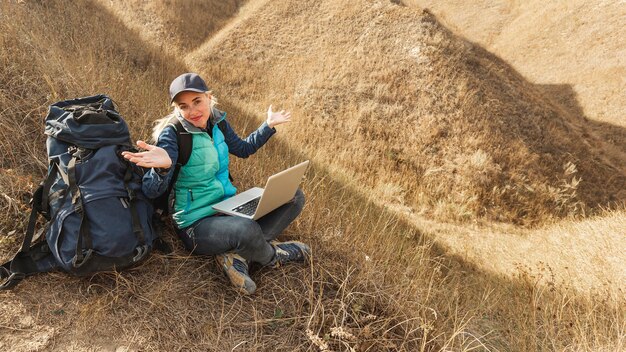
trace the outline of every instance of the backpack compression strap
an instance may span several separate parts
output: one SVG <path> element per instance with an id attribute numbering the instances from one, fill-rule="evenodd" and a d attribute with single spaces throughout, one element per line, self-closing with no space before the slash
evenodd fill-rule
<path id="1" fill-rule="evenodd" d="M 72 203 L 74 206 L 76 213 L 80 214 L 79 236 L 77 237 L 76 252 L 72 260 L 72 265 L 74 268 L 78 268 L 87 262 L 91 257 L 93 253 L 91 236 L 89 228 L 89 223 L 85 216 L 84 205 L 83 203 L 80 189 L 77 184 L 75 167 L 76 165 L 77 156 L 73 155 L 68 164 L 68 168 L 69 188 L 72 194 Z M 87 250 L 86 254 L 83 254 L 83 240 Z"/>
<path id="2" fill-rule="evenodd" d="M 149 247 L 145 242 L 145 237 L 143 229 L 141 225 L 136 203 L 137 199 L 135 192 L 129 185 L 132 179 L 133 173 L 133 163 L 122 158 L 127 167 L 124 177 L 124 184 L 129 197 L 129 206 L 131 213 L 133 232 L 138 240 L 138 246 L 135 248 L 136 254 L 133 258 L 133 262 L 138 262 L 145 258 L 149 253 Z"/>
<path id="3" fill-rule="evenodd" d="M 93 248 L 91 234 L 89 228 L 89 222 L 85 214 L 84 206 L 82 200 L 80 189 L 77 185 L 76 178 L 75 168 L 77 156 L 73 155 L 68 165 L 68 170 L 69 188 L 72 194 L 72 203 L 80 217 L 79 235 L 77 239 L 76 249 L 76 253 L 72 261 L 72 266 L 77 269 L 84 265 L 93 256 Z M 136 249 L 137 253 L 133 259 L 133 262 L 137 262 L 143 259 L 149 252 L 148 247 L 145 243 L 145 237 L 136 206 L 136 199 L 135 192 L 129 187 L 129 183 L 132 179 L 132 165 L 124 159 L 127 166 L 124 178 L 124 182 L 129 198 L 129 204 L 131 213 L 133 232 L 137 238 L 139 246 Z M 87 252 L 83 255 L 83 249 Z"/>
<path id="4" fill-rule="evenodd" d="M 21 247 L 14 257 L 8 262 L 0 266 L 0 279 L 4 280 L 0 286 L 0 290 L 8 290 L 13 288 L 27 276 L 40 272 L 50 271 L 56 268 L 51 261 L 47 261 L 45 265 L 37 265 L 38 261 L 51 254 L 47 242 L 41 241 L 31 247 L 35 230 L 37 215 L 40 212 L 46 219 L 50 219 L 47 195 L 55 178 L 56 174 L 59 170 L 56 164 L 53 164 L 50 172 L 47 177 L 36 190 L 33 195 L 30 202 L 32 207 L 26 232 Z"/>

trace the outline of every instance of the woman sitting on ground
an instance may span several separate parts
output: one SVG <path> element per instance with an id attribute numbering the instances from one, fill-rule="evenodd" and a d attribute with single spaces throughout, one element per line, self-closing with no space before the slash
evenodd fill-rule
<path id="1" fill-rule="evenodd" d="M 140 140 L 136 144 L 145 151 L 136 153 L 124 152 L 124 157 L 142 167 L 150 168 L 143 178 L 143 191 L 149 198 L 155 198 L 166 192 L 179 156 L 179 151 L 174 123 L 179 120 L 186 131 L 192 135 L 192 152 L 186 165 L 182 166 L 172 188 L 174 198 L 173 207 L 170 211 L 177 229 L 177 233 L 188 250 L 195 254 L 214 255 L 234 286 L 243 294 L 252 294 L 257 286 L 248 274 L 248 264 L 254 262 L 267 266 L 277 266 L 292 261 L 304 261 L 310 256 L 310 247 L 298 241 L 278 242 L 273 240 L 301 213 L 305 200 L 302 191 L 298 190 L 294 199 L 256 221 L 240 217 L 219 214 L 210 206 L 236 194 L 236 189 L 229 180 L 228 153 L 245 159 L 263 146 L 276 131 L 274 127 L 290 121 L 290 112 L 273 112 L 270 105 L 267 114 L 267 120 L 244 140 L 239 137 L 225 120 L 226 114 L 215 108 L 216 100 L 202 78 L 195 73 L 186 73 L 173 80 L 170 86 L 170 102 L 174 108 L 173 113 L 158 121 L 153 135 L 157 145 L 150 145 Z M 218 123 L 222 122 L 222 129 L 218 128 Z"/>

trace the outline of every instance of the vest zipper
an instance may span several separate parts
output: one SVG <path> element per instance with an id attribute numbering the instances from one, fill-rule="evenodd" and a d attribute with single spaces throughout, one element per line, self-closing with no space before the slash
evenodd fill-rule
<path id="1" fill-rule="evenodd" d="M 191 206 L 191 202 L 194 200 L 192 190 L 190 189 L 188 189 L 187 198 L 187 205 L 185 209 L 185 212 L 187 212 L 189 211 Z"/>

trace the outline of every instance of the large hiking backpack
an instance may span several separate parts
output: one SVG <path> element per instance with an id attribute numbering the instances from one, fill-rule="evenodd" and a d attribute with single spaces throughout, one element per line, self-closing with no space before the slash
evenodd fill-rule
<path id="1" fill-rule="evenodd" d="M 148 255 L 156 236 L 151 223 L 153 210 L 151 202 L 141 193 L 142 169 L 121 157 L 121 151 L 133 150 L 128 126 L 116 110 L 112 100 L 104 94 L 59 102 L 50 106 L 45 121 L 49 166 L 47 176 L 33 195 L 30 219 L 21 248 L 12 260 L 0 267 L 0 274 L 5 281 L 0 289 L 11 289 L 25 277 L 31 274 L 59 269 L 80 276 L 89 275 L 99 271 L 120 270 L 138 263 Z M 48 221 L 38 234 L 39 238 L 45 232 L 45 239 L 32 245 L 38 213 Z"/>

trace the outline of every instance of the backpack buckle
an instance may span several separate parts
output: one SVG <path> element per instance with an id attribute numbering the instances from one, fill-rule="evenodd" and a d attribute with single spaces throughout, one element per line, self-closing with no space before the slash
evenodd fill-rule
<path id="1" fill-rule="evenodd" d="M 83 203 L 81 202 L 77 202 L 74 207 L 76 212 L 80 215 L 84 214 L 83 213 Z"/>
<path id="2" fill-rule="evenodd" d="M 134 201 L 132 200 L 136 199 L 136 194 L 134 190 L 129 187 L 127 187 L 127 191 L 128 195 L 130 201 Z"/>
<path id="3" fill-rule="evenodd" d="M 7 278 L 5 282 L 1 285 L 0 286 L 0 290 L 8 290 L 16 286 L 19 282 L 23 280 L 26 276 L 24 273 L 11 273 Z M 1 275 L 3 276 L 6 274 L 4 273 Z M 6 271 L 6 269 L 3 270 Z"/>
<path id="4" fill-rule="evenodd" d="M 79 256 L 78 252 L 72 259 L 72 266 L 77 269 L 78 268 L 85 264 L 91 257 L 93 253 L 93 249 L 89 249 L 83 257 L 82 252 Z"/>
<path id="5" fill-rule="evenodd" d="M 133 258 L 133 262 L 138 262 L 145 258 L 149 252 L 149 249 L 147 245 L 142 245 L 144 246 L 139 246 L 135 248 L 135 252 L 137 253 Z"/>
<path id="6" fill-rule="evenodd" d="M 10 270 L 6 267 L 4 266 L 0 266 L 0 279 L 8 278 L 11 274 Z"/>

